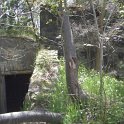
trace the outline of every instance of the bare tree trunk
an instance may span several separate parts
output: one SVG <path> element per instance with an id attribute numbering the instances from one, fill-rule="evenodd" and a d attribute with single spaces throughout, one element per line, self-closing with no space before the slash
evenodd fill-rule
<path id="1" fill-rule="evenodd" d="M 78 63 L 76 54 L 76 50 L 73 43 L 73 37 L 71 28 L 68 14 L 66 13 L 68 12 L 63 12 L 62 20 L 63 26 L 62 25 L 63 30 L 64 44 L 64 54 L 65 58 L 66 70 L 66 77 L 68 92 L 74 102 L 76 100 L 83 101 L 87 99 L 87 96 L 84 91 L 83 92 L 79 84 L 78 83 Z"/>
<path id="2" fill-rule="evenodd" d="M 99 24 L 100 29 L 99 30 L 98 25 L 96 15 L 94 6 L 93 1 L 94 0 L 90 0 L 92 5 L 94 15 L 95 23 L 97 29 L 97 33 L 99 42 L 99 47 L 97 51 L 97 55 L 96 59 L 98 59 L 97 62 L 98 60 L 97 66 L 99 71 L 100 79 L 100 87 L 99 89 L 100 97 L 99 101 L 100 99 L 100 117 L 102 121 L 102 124 L 105 124 L 106 122 L 105 115 L 106 117 L 106 110 L 105 106 L 107 105 L 104 105 L 104 100 L 106 100 L 106 97 L 104 89 L 103 73 L 102 66 L 103 68 L 103 44 L 104 40 L 103 37 L 104 39 L 103 35 L 104 27 L 103 29 L 104 25 L 104 20 L 105 10 L 106 0 L 101 0 L 101 12 Z M 103 38 L 100 38 L 100 34 L 102 37 Z"/>
<path id="3" fill-rule="evenodd" d="M 53 123 L 53 122 L 57 124 L 62 124 L 62 115 L 58 113 L 55 113 L 43 111 L 25 111 L 21 112 L 15 112 L 3 114 L 0 115 L 0 124 L 18 124 L 24 122 L 46 122 Z"/>
<path id="4" fill-rule="evenodd" d="M 94 17 L 95 23 L 97 29 L 98 41 L 99 39 L 98 43 L 99 41 L 99 47 L 97 47 L 96 54 L 96 65 L 95 69 L 101 73 L 101 71 L 103 63 L 103 39 L 100 39 L 100 34 L 103 34 L 104 24 L 104 18 L 105 12 L 106 0 L 102 0 L 98 1 L 102 4 L 100 4 L 101 13 L 99 19 L 99 24 L 97 21 L 95 9 L 93 5 L 93 0 L 90 0 L 90 3 L 93 10 Z M 99 25 L 99 29 L 98 27 Z"/>

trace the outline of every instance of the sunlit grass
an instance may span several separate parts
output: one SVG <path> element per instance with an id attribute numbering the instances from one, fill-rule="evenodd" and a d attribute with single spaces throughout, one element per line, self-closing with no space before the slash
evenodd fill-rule
<path id="1" fill-rule="evenodd" d="M 66 83 L 65 69 L 63 61 L 60 61 L 59 66 L 59 70 L 57 80 L 54 87 L 53 88 L 51 93 L 45 94 L 41 93 L 40 96 L 37 96 L 37 101 L 42 103 L 46 103 L 46 106 L 49 111 L 57 112 L 62 113 L 64 117 L 63 124 L 103 124 L 103 118 L 104 120 L 104 124 L 115 124 L 121 120 L 124 116 L 124 83 L 123 81 L 119 81 L 113 77 L 108 76 L 107 74 L 103 74 L 104 90 L 103 100 L 102 107 L 103 108 L 100 108 L 100 99 L 99 88 L 100 83 L 99 78 L 99 74 L 94 70 L 90 70 L 86 69 L 82 64 L 79 68 L 79 83 L 84 91 L 89 95 L 89 99 L 87 103 L 85 104 L 79 105 L 75 103 L 75 104 L 72 102 L 68 94 Z M 100 109 L 103 111 L 103 115 L 100 115 Z"/>
<path id="2" fill-rule="evenodd" d="M 79 69 L 79 82 L 81 85 L 83 90 L 89 94 L 90 98 L 88 101 L 87 105 L 80 109 L 78 105 L 74 105 L 69 98 L 66 86 L 65 73 L 64 64 L 62 63 L 60 63 L 59 73 L 58 80 L 55 87 L 54 91 L 51 95 L 51 98 L 50 107 L 52 111 L 64 113 L 65 116 L 64 121 L 63 123 L 66 124 L 81 123 L 88 124 L 86 123 L 93 124 L 101 124 L 102 122 L 101 116 L 99 115 L 100 111 L 99 104 L 99 87 L 100 83 L 99 79 L 99 75 L 96 71 L 87 69 L 83 66 L 82 65 Z M 103 110 L 105 115 L 103 115 L 105 120 L 105 123 L 110 124 L 114 124 L 116 123 L 123 118 L 124 114 L 124 102 L 123 98 L 124 92 L 124 83 L 123 81 L 119 81 L 114 78 L 104 74 L 103 78 L 104 84 L 104 90 L 105 94 L 103 102 Z"/>

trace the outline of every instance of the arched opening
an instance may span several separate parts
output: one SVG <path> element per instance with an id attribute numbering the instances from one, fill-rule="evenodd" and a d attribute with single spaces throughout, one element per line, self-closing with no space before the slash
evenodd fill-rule
<path id="1" fill-rule="evenodd" d="M 23 107 L 23 103 L 25 96 L 28 91 L 28 89 L 30 81 L 31 74 L 19 74 L 15 75 L 7 75 L 5 76 L 6 92 L 7 109 L 7 112 L 10 112 L 21 111 L 22 107 Z"/>

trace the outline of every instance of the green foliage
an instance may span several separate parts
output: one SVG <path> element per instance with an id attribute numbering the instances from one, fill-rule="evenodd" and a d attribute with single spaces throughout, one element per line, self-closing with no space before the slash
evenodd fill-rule
<path id="1" fill-rule="evenodd" d="M 120 11 L 119 11 L 122 18 L 124 17 L 124 4 L 121 4 L 120 7 Z"/>
<path id="2" fill-rule="evenodd" d="M 43 0 L 42 3 L 52 5 L 54 6 L 55 5 L 59 2 L 61 1 L 59 0 Z"/>
<path id="3" fill-rule="evenodd" d="M 67 90 L 65 80 L 65 70 L 63 65 L 59 65 L 61 66 L 58 68 L 60 68 L 59 72 L 58 81 L 56 83 L 55 87 L 53 91 L 53 93 L 51 93 L 51 103 L 49 107 L 54 111 L 59 112 L 65 112 L 66 110 L 66 105 L 68 104 L 68 100 L 69 98 L 67 94 Z"/>
<path id="4" fill-rule="evenodd" d="M 47 108 L 50 111 L 62 113 L 64 116 L 63 124 L 90 124 L 115 124 L 121 120 L 124 116 L 124 82 L 116 80 L 114 77 L 111 77 L 105 74 L 103 75 L 104 89 L 105 94 L 104 95 L 102 103 L 102 109 L 101 107 L 99 91 L 99 87 L 100 83 L 99 78 L 99 74 L 94 70 L 90 70 L 86 69 L 82 64 L 79 68 L 79 82 L 81 85 L 83 90 L 90 96 L 88 101 L 87 104 L 82 105 L 74 104 L 71 100 L 68 94 L 66 83 L 65 71 L 64 62 L 60 60 L 59 67 L 59 71 L 58 78 L 55 85 L 51 91 L 52 92 L 45 92 L 41 94 L 36 97 L 36 101 L 41 104 L 40 106 Z M 25 108 L 31 104 L 29 102 L 29 104 L 25 103 Z M 102 110 L 102 115 L 100 115 L 101 113 L 101 108 Z"/>
<path id="5" fill-rule="evenodd" d="M 0 36 L 5 36 L 10 37 L 8 36 L 13 37 L 22 37 L 29 38 L 35 40 L 36 40 L 35 33 L 32 28 L 20 27 L 21 28 L 18 27 L 16 28 L 4 29 L 0 29 Z"/>
<path id="6" fill-rule="evenodd" d="M 32 105 L 31 101 L 29 100 L 25 100 L 23 103 L 23 108 L 20 110 L 25 111 L 31 110 L 30 109 Z"/>
<path id="7" fill-rule="evenodd" d="M 86 123 L 93 124 L 103 124 L 101 123 L 108 124 L 114 124 L 121 120 L 123 118 L 124 114 L 124 101 L 123 97 L 124 93 L 124 82 L 122 81 L 118 81 L 114 78 L 107 75 L 104 75 L 103 79 L 104 83 L 104 90 L 105 94 L 102 106 L 103 114 L 104 115 L 100 115 L 100 105 L 99 86 L 100 84 L 99 79 L 99 75 L 96 71 L 87 69 L 83 66 L 82 65 L 79 69 L 79 82 L 84 90 L 89 94 L 90 98 L 87 104 L 81 110 L 78 105 L 74 105 L 71 101 L 68 95 L 66 86 L 64 66 L 62 62 L 60 65 L 60 67 L 58 80 L 57 82 L 53 93 L 51 93 L 50 100 L 50 104 L 49 108 L 53 111 L 63 113 L 65 114 L 64 123 L 65 124 L 81 123 L 88 124 Z M 104 118 L 104 123 L 103 121 Z"/>
<path id="8" fill-rule="evenodd" d="M 50 100 L 49 108 L 51 111 L 63 113 L 65 115 L 64 122 L 62 123 L 67 124 L 72 124 L 73 122 L 77 122 L 77 119 L 78 121 L 80 114 L 79 116 L 78 106 L 73 104 L 71 101 L 71 99 L 69 97 L 67 90 L 66 84 L 65 69 L 62 61 L 61 60 L 59 68 L 59 72 L 58 81 L 56 83 L 55 87 L 53 91 L 54 92 L 50 94 L 51 99 Z"/>

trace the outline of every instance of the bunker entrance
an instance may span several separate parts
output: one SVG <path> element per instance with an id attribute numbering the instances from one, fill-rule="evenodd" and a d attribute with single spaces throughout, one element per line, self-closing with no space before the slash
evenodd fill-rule
<path id="1" fill-rule="evenodd" d="M 7 75 L 5 76 L 6 92 L 6 96 L 7 108 L 7 112 L 10 112 L 21 111 L 22 107 L 23 107 L 23 103 L 25 96 L 28 91 L 28 89 L 30 81 L 31 74 L 18 74 L 16 75 Z"/>

